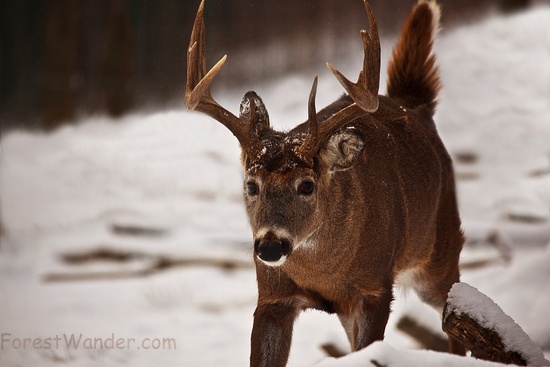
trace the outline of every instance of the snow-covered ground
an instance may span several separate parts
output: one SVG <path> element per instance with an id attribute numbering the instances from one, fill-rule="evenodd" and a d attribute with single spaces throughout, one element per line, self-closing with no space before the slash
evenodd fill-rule
<path id="1" fill-rule="evenodd" d="M 47 275 L 97 272 L 123 274 L 147 267 L 156 255 L 173 259 L 222 258 L 251 261 L 250 233 L 241 199 L 241 175 L 238 143 L 226 129 L 205 116 L 178 111 L 129 116 L 114 122 L 104 118 L 91 118 L 48 134 L 12 132 L 3 137 L 0 170 L 1 216 L 4 232 L 0 246 L 0 366 L 242 366 L 248 363 L 250 333 L 256 297 L 255 273 L 246 266 L 231 270 L 218 267 L 184 266 L 141 277 L 87 280 L 61 280 Z M 444 85 L 436 121 L 446 145 L 455 158 L 461 212 L 468 243 L 463 255 L 463 279 L 496 301 L 549 356 L 550 350 L 550 175 L 550 7 L 540 7 L 514 17 L 498 17 L 443 33 L 436 48 Z M 466 362 L 444 354 L 413 350 L 415 342 L 396 328 L 396 321 L 404 314 L 412 315 L 434 330 L 439 329 L 439 315 L 419 302 L 415 295 L 398 291 L 385 342 L 342 360 L 329 360 L 319 346 L 329 342 L 346 349 L 347 340 L 336 317 L 312 311 L 302 314 L 296 324 L 289 366 L 356 366 L 376 358 L 385 364 L 462 365 Z M 313 74 L 320 73 L 318 106 L 328 103 L 342 93 L 337 81 L 325 70 L 290 77 L 255 88 L 265 101 L 275 125 L 289 127 L 306 119 L 307 97 Z M 69 265 L 60 255 L 106 249 L 142 254 L 124 262 L 101 261 Z M 216 91 L 219 101 L 235 110 L 244 91 Z M 357 54 L 348 66 L 335 63 L 349 76 L 356 74 L 362 56 Z M 471 366 L 489 365 L 471 360 Z"/>

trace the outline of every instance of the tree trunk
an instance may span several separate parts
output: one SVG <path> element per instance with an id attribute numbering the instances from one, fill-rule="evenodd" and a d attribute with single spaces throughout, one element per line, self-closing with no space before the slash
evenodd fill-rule
<path id="1" fill-rule="evenodd" d="M 43 112 L 43 126 L 47 131 L 55 128 L 65 121 L 73 119 L 75 111 L 77 79 L 78 22 L 79 6 L 79 0 L 58 0 L 46 2 L 45 19 L 44 79 Z"/>

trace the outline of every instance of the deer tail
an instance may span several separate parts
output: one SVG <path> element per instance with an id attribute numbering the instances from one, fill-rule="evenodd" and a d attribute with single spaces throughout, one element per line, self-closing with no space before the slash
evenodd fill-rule
<path id="1" fill-rule="evenodd" d="M 426 107 L 433 116 L 437 102 L 437 97 L 441 84 L 434 54 L 432 52 L 432 46 L 439 27 L 440 9 L 435 0 L 420 0 L 415 6 L 409 15 L 403 27 L 400 38 L 394 49 L 389 63 L 387 83 L 387 95 L 403 104 L 403 106 L 413 109 L 419 107 Z"/>

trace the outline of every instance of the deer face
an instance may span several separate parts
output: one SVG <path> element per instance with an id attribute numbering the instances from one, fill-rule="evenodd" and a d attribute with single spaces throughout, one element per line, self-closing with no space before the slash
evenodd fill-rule
<path id="1" fill-rule="evenodd" d="M 244 193 L 247 210 L 254 235 L 254 250 L 259 259 L 269 265 L 277 266 L 282 264 L 291 253 L 303 246 L 310 246 L 314 240 L 314 236 L 318 226 L 317 202 L 318 190 L 318 179 L 314 170 L 305 168 L 297 168 L 291 171 L 283 172 L 270 172 L 262 167 L 247 171 L 245 176 Z"/>
<path id="2" fill-rule="evenodd" d="M 244 198 L 254 237 L 254 254 L 267 265 L 278 266 L 283 264 L 293 251 L 314 247 L 316 243 L 316 234 L 324 221 L 319 205 L 319 197 L 329 196 L 332 185 L 337 184 L 333 180 L 333 173 L 351 168 L 363 149 L 364 142 L 360 134 L 353 127 L 335 132 L 320 144 L 312 156 L 305 156 L 300 153 L 309 135 L 306 123 L 287 133 L 277 132 L 269 127 L 269 118 L 262 100 L 253 92 L 247 92 L 241 104 L 241 119 L 256 126 L 255 134 L 261 148 L 251 154 L 243 148 L 242 162 L 244 171 Z"/>

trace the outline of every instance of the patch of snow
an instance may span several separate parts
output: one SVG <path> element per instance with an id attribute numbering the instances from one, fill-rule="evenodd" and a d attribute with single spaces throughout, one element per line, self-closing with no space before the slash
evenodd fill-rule
<path id="1" fill-rule="evenodd" d="M 437 367 L 443 366 L 450 367 L 489 367 L 508 366 L 503 364 L 479 360 L 473 358 L 457 356 L 452 354 L 427 351 L 397 349 L 386 342 L 375 342 L 367 348 L 338 359 L 328 358 L 314 366 L 319 367 L 352 367 L 403 366 L 414 366 Z"/>

